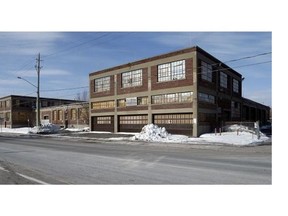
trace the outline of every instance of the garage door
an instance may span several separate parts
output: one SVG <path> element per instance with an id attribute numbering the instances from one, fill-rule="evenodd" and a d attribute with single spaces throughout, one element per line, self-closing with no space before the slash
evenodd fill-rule
<path id="1" fill-rule="evenodd" d="M 148 115 L 126 115 L 124 116 L 119 116 L 119 121 L 118 119 L 119 125 L 119 132 L 141 132 L 142 128 L 146 125 L 148 124 Z"/>
<path id="2" fill-rule="evenodd" d="M 92 122 L 91 127 L 92 125 L 92 131 L 103 131 L 114 132 L 114 116 L 100 116 L 98 117 L 92 117 Z"/>
<path id="3" fill-rule="evenodd" d="M 153 123 L 161 127 L 165 127 L 168 132 L 172 134 L 180 134 L 185 135 L 192 136 L 193 124 L 193 122 L 192 113 L 184 113 L 180 114 L 157 114 L 153 115 Z"/>

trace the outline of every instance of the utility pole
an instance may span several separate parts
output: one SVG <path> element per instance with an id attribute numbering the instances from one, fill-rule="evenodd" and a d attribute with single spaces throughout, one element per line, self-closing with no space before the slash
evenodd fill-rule
<path id="1" fill-rule="evenodd" d="M 40 55 L 40 54 L 39 52 L 37 59 L 36 58 L 36 63 L 35 67 L 37 72 L 37 92 L 36 107 L 37 111 L 36 118 L 36 126 L 38 130 L 40 126 L 40 90 L 39 92 L 40 86 L 40 71 L 42 67 L 40 65 L 41 60 Z"/>

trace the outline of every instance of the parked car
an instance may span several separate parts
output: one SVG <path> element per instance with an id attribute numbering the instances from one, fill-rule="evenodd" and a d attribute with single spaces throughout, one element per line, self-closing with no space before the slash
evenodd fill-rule
<path id="1" fill-rule="evenodd" d="M 266 135 L 269 136 L 273 135 L 272 134 L 272 124 L 264 124 L 266 125 L 262 125 L 260 128 L 260 131 Z"/>

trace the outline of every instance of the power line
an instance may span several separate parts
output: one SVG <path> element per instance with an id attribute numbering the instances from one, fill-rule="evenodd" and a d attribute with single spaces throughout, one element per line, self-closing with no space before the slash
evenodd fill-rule
<path id="1" fill-rule="evenodd" d="M 236 59 L 225 61 L 227 62 L 222 62 L 225 63 L 226 63 L 238 61 L 246 59 L 249 59 L 261 56 L 263 56 L 268 55 L 273 53 L 271 52 L 264 52 L 266 53 L 262 53 L 251 56 L 244 57 Z"/>
<path id="2" fill-rule="evenodd" d="M 87 41 L 85 41 L 77 45 L 69 47 L 65 49 L 61 50 L 57 52 L 46 55 L 44 55 L 45 58 L 50 57 L 56 55 L 60 53 L 66 52 L 72 49 L 82 46 L 91 42 L 92 41 L 98 40 L 102 38 L 107 36 L 110 33 L 106 33 L 106 34 L 100 36 L 96 38 L 91 39 Z"/>
<path id="3" fill-rule="evenodd" d="M 82 86 L 80 87 L 67 88 L 59 89 L 52 89 L 48 90 L 50 89 L 45 90 L 41 90 L 42 92 L 46 92 L 61 91 L 74 90 L 78 89 L 87 88 L 90 86 Z"/>
<path id="4" fill-rule="evenodd" d="M 225 64 L 230 62 L 234 62 L 247 59 L 256 58 L 256 57 L 268 55 L 272 53 L 273 52 L 266 52 L 262 53 L 250 56 L 247 56 L 239 58 L 226 61 L 212 64 L 208 64 L 211 66 L 222 66 L 222 64 Z M 198 66 L 200 67 L 196 67 L 199 69 L 203 67 L 204 66 Z M 235 68 L 234 66 L 233 68 Z M 232 69 L 231 67 L 230 69 Z"/>
<path id="5" fill-rule="evenodd" d="M 263 61 L 265 62 L 261 62 L 249 64 L 236 66 L 232 68 L 230 67 L 216 69 L 209 71 L 212 73 L 220 71 L 234 70 L 234 68 L 239 68 L 251 66 L 263 64 L 270 63 L 273 61 Z M 202 74 L 202 72 L 198 72 L 197 74 Z M 202 66 L 198 67 L 201 68 L 202 68 Z M 204 68 L 208 68 L 207 66 Z"/>

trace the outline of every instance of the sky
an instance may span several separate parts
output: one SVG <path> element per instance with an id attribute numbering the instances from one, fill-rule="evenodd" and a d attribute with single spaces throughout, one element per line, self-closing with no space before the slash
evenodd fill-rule
<path id="1" fill-rule="evenodd" d="M 51 97 L 73 99 L 84 91 L 88 91 L 89 79 L 89 73 L 146 58 L 186 48 L 194 46 L 200 47 L 241 74 L 245 79 L 243 83 L 243 97 L 259 102 L 271 107 L 272 103 L 272 32 L 266 31 L 233 32 L 209 31 L 163 31 L 159 32 L 153 31 L 83 31 L 63 32 L 59 31 L 19 32 L 0 32 L 0 97 L 15 95 L 36 96 L 36 87 L 16 77 L 22 77 L 37 86 L 37 73 L 35 68 L 37 56 L 40 52 L 41 61 L 40 82 L 40 97 Z"/>
<path id="2" fill-rule="evenodd" d="M 152 215 L 190 215 L 194 213 L 204 215 L 232 215 L 259 214 L 263 215 L 287 212 L 285 199 L 278 198 L 287 190 L 287 177 L 283 174 L 287 163 L 287 145 L 283 145 L 287 128 L 280 125 L 286 117 L 286 106 L 283 106 L 284 91 L 287 80 L 285 70 L 286 57 L 283 53 L 287 47 L 288 32 L 284 29 L 287 12 L 285 1 L 257 1 L 245 0 L 239 1 L 219 0 L 202 1 L 180 0 L 176 2 L 148 0 L 144 2 L 125 0 L 96 1 L 90 0 L 74 1 L 64 1 L 54 0 L 46 1 L 26 0 L 11 0 L 1 2 L 0 25 L 0 97 L 12 94 L 16 94 L 36 96 L 34 88 L 29 84 L 17 79 L 17 76 L 24 76 L 32 82 L 36 82 L 35 60 L 39 51 L 43 57 L 41 75 L 41 90 L 48 90 L 88 86 L 88 73 L 140 59 L 192 46 L 197 45 L 223 62 L 271 51 L 273 38 L 273 63 L 268 63 L 251 66 L 234 68 L 245 77 L 243 84 L 243 96 L 268 105 L 271 104 L 271 76 L 273 83 L 273 186 L 230 185 L 206 187 L 202 185 L 176 186 L 132 186 L 104 186 L 82 187 L 78 186 L 33 188 L 29 187 L 1 187 L 1 193 L 6 196 L 0 196 L 2 211 L 10 215 L 19 214 L 39 215 L 40 210 L 43 215 L 57 214 L 88 215 L 95 211 L 110 215 Z M 229 62 L 229 66 L 241 66 L 252 63 L 271 61 L 270 54 L 241 61 Z M 40 92 L 44 96 L 53 96 L 71 98 L 84 88 L 68 91 Z M 24 32 L 37 32 L 29 35 Z M 105 32 L 112 33 L 104 37 Z M 53 73 L 58 75 L 57 80 Z"/>

